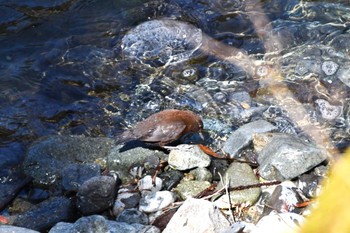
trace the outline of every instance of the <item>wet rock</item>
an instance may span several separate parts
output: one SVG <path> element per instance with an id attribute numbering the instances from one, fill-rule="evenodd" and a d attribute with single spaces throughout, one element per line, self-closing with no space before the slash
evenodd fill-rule
<path id="1" fill-rule="evenodd" d="M 113 204 L 116 192 L 116 181 L 113 177 L 105 176 L 96 176 L 84 182 L 80 187 L 77 194 L 77 207 L 84 215 L 98 213 L 111 207 Z"/>
<path id="2" fill-rule="evenodd" d="M 293 136 L 285 134 L 276 134 L 266 146 L 260 152 L 258 158 L 260 175 L 264 178 L 270 180 L 285 180 L 292 179 L 302 174 L 316 166 L 322 162 L 327 158 L 326 152 L 320 149 Z"/>
<path id="3" fill-rule="evenodd" d="M 238 154 L 242 149 L 250 144 L 252 140 L 254 134 L 261 133 L 269 132 L 274 130 L 277 128 L 268 122 L 263 120 L 259 120 L 244 125 L 239 128 L 231 134 L 227 140 L 224 145 L 223 150 L 230 155 L 231 158 L 239 156 L 238 155 Z"/>
<path id="4" fill-rule="evenodd" d="M 168 162 L 171 167 L 173 167 L 178 170 L 186 170 L 197 167 L 206 167 L 210 165 L 210 157 L 206 154 L 196 145 L 187 145 L 183 144 L 171 149 L 169 156 Z"/>
<path id="5" fill-rule="evenodd" d="M 174 193 L 169 191 L 157 191 L 159 192 L 152 193 L 141 198 L 139 205 L 139 210 L 144 212 L 146 213 L 150 213 L 158 211 L 168 206 L 173 203 L 176 199 L 176 197 Z"/>
<path id="6" fill-rule="evenodd" d="M 39 233 L 39 231 L 32 230 L 27 228 L 18 227 L 9 225 L 0 225 L 0 232 L 5 233 Z"/>
<path id="7" fill-rule="evenodd" d="M 207 181 L 201 181 L 192 180 L 188 181 L 183 181 L 176 187 L 176 191 L 183 200 L 187 200 L 186 199 L 191 197 L 195 197 L 199 194 L 206 189 L 211 186 L 211 185 L 212 184 Z"/>
<path id="8" fill-rule="evenodd" d="M 142 164 L 150 156 L 156 156 L 162 160 L 168 161 L 168 156 L 164 152 L 138 147 L 122 151 L 120 147 L 114 147 L 108 155 L 107 162 L 109 169 L 115 171 L 119 176 L 123 183 L 127 183 L 132 181 L 133 177 L 129 173 L 129 168 L 137 164 Z"/>
<path id="9" fill-rule="evenodd" d="M 24 149 L 22 145 L 18 143 L 10 143 L 5 146 L 4 144 L 0 149 L 0 176 L 4 176 L 13 175 L 14 166 L 15 168 L 20 162 L 23 159 Z M 1 127 L 0 126 L 0 130 L 4 135 L 6 130 Z"/>
<path id="10" fill-rule="evenodd" d="M 139 180 L 138 185 L 138 187 L 141 192 L 144 191 L 147 193 L 148 192 L 153 192 L 160 191 L 162 187 L 162 180 L 158 177 L 155 178 L 155 182 L 153 185 L 153 180 L 152 176 L 148 175 Z"/>
<path id="11" fill-rule="evenodd" d="M 73 232 L 97 232 L 102 233 L 106 232 L 115 233 L 126 233 L 124 232 L 136 233 L 140 232 L 147 233 L 160 233 L 159 229 L 153 226 L 137 224 L 138 223 L 130 224 L 123 222 L 118 222 L 105 219 L 103 216 L 97 215 L 91 215 L 93 216 L 83 217 L 79 219 L 74 223 L 69 223 L 61 222 L 55 225 L 49 232 L 50 233 Z"/>
<path id="12" fill-rule="evenodd" d="M 63 169 L 62 174 L 64 174 L 62 178 L 62 185 L 65 191 L 73 191 L 77 192 L 80 186 L 87 180 L 91 178 L 100 174 L 100 166 L 96 164 L 70 164 L 70 165 Z"/>
<path id="13" fill-rule="evenodd" d="M 256 228 L 252 231 L 250 232 L 255 233 L 268 233 L 272 231 L 275 232 L 296 232 L 305 220 L 304 217 L 298 214 L 292 213 L 278 213 L 274 212 L 269 215 L 264 217 L 256 224 Z"/>
<path id="14" fill-rule="evenodd" d="M 24 171 L 28 176 L 32 176 L 34 179 L 34 183 L 43 186 L 48 186 L 57 182 L 62 176 L 62 172 L 64 168 L 71 164 L 77 163 L 77 161 L 88 163 L 93 163 L 96 159 L 106 158 L 113 144 L 113 140 L 108 138 L 90 138 L 82 136 L 48 136 L 40 139 L 34 142 L 29 148 L 25 159 L 23 163 L 23 167 Z"/>
<path id="15" fill-rule="evenodd" d="M 123 37 L 121 46 L 124 56 L 128 58 L 140 60 L 142 62 L 154 66 L 160 66 L 183 61 L 189 59 L 193 52 L 201 46 L 202 42 L 202 34 L 201 30 L 187 23 L 174 20 L 163 19 L 161 20 L 153 20 L 145 22 L 132 29 Z"/>
<path id="16" fill-rule="evenodd" d="M 160 174 L 159 173 L 159 177 L 163 180 L 163 190 L 167 190 L 169 191 L 173 188 L 177 186 L 179 184 L 183 177 L 183 173 L 179 171 L 175 170 L 169 170 L 171 171 L 166 171 Z"/>
<path id="17" fill-rule="evenodd" d="M 126 209 L 117 217 L 116 221 L 119 222 L 133 223 L 137 223 L 145 225 L 147 225 L 149 222 L 148 216 L 144 213 L 138 210 L 138 209 L 133 208 L 131 209 Z"/>
<path id="18" fill-rule="evenodd" d="M 162 233 L 175 233 L 179 232 L 196 233 L 204 232 L 208 233 L 212 233 L 221 232 L 229 228 L 230 224 L 226 218 L 222 214 L 219 209 L 215 208 L 215 207 L 211 202 L 204 200 L 190 198 L 185 201 L 172 218 Z"/>
<path id="19" fill-rule="evenodd" d="M 200 167 L 195 169 L 194 169 L 190 171 L 190 174 L 194 175 L 195 179 L 198 181 L 206 181 L 211 182 L 212 180 L 212 176 L 211 172 L 208 169 Z"/>
<path id="20" fill-rule="evenodd" d="M 43 231 L 48 229 L 58 222 L 63 221 L 71 221 L 76 219 L 76 210 L 72 202 L 68 198 L 62 197 L 53 197 L 39 204 L 32 209 L 25 213 L 21 214 L 15 219 L 14 224 L 16 226 L 27 228 L 39 231 Z"/>
<path id="21" fill-rule="evenodd" d="M 229 167 L 226 172 L 222 177 L 224 184 L 228 183 L 230 188 L 241 186 L 254 184 L 258 184 L 259 182 L 252 169 L 248 164 L 242 163 L 237 163 L 233 162 Z M 223 195 L 218 198 L 214 196 L 214 204 L 220 208 L 229 208 L 231 202 L 231 205 L 244 204 L 252 205 L 257 201 L 259 197 L 261 192 L 261 188 L 250 188 L 248 189 L 238 190 L 234 191 L 230 191 L 230 200 L 227 199 L 227 195 Z M 220 182 L 216 189 L 219 190 L 224 186 Z"/>

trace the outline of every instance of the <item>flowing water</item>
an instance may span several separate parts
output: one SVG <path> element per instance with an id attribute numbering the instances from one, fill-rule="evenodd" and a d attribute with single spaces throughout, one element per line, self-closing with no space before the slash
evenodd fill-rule
<path id="1" fill-rule="evenodd" d="M 274 0 L 263 1 L 215 0 L 154 0 L 114 0 L 96 1 L 68 0 L 54 1 L 27 0 L 23 1 L 0 1 L 0 107 L 0 144 L 1 158 L 11 157 L 10 163 L 15 164 L 21 161 L 24 147 L 39 137 L 54 134 L 77 134 L 112 137 L 133 123 L 157 111 L 168 108 L 190 109 L 202 115 L 210 135 L 208 142 L 219 148 L 221 138 L 237 127 L 252 120 L 264 118 L 278 126 L 279 131 L 304 136 L 309 134 L 303 129 L 309 127 L 326 135 L 331 143 L 341 150 L 347 147 L 350 141 L 350 5 L 348 1 L 328 1 Z M 279 78 L 270 91 L 272 76 Z M 288 93 L 279 98 L 274 93 Z"/>

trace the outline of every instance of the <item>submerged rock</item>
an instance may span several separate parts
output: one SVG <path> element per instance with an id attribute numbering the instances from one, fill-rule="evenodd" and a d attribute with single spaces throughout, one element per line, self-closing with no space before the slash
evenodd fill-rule
<path id="1" fill-rule="evenodd" d="M 201 29 L 195 27 L 187 23 L 168 19 L 163 19 L 161 20 L 153 20 L 142 23 L 129 31 L 122 39 L 122 44 L 121 46 L 124 56 L 128 58 L 135 59 L 152 66 L 161 66 L 183 61 L 189 59 L 192 54 L 202 45 L 202 34 Z"/>
<path id="2" fill-rule="evenodd" d="M 71 164 L 82 163 L 82 162 L 89 163 L 94 163 L 97 159 L 106 158 L 108 153 L 112 147 L 113 143 L 113 140 L 108 138 L 95 138 L 80 136 L 51 136 L 42 138 L 34 142 L 29 148 L 23 163 L 23 168 L 26 175 L 33 177 L 33 183 L 43 186 L 49 186 L 55 184 L 63 175 L 62 171 Z"/>
<path id="3" fill-rule="evenodd" d="M 269 132 L 276 129 L 277 128 L 270 123 L 264 120 L 259 120 L 244 125 L 232 133 L 225 143 L 223 149 L 225 152 L 229 154 L 231 158 L 236 157 L 240 151 L 241 150 L 250 144 L 253 138 L 253 135 L 257 133 L 262 133 Z"/>

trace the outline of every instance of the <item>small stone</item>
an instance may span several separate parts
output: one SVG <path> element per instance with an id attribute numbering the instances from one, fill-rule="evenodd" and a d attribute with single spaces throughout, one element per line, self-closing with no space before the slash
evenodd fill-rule
<path id="1" fill-rule="evenodd" d="M 162 188 L 162 180 L 158 177 L 156 177 L 155 181 L 155 185 L 153 184 L 153 180 L 152 176 L 148 175 L 139 180 L 138 184 L 138 188 L 140 191 L 153 192 L 160 191 Z"/>
<path id="2" fill-rule="evenodd" d="M 77 207 L 84 215 L 98 213 L 102 211 L 107 209 L 112 206 L 115 197 L 116 189 L 116 182 L 114 178 L 109 176 L 96 176 L 86 181 L 81 185 L 77 194 Z"/>
<path id="3" fill-rule="evenodd" d="M 243 163 L 239 163 L 233 162 L 235 163 L 231 163 L 225 174 L 222 177 L 224 184 L 228 184 L 230 188 L 247 185 L 260 184 L 252 169 L 248 164 Z M 244 204 L 251 205 L 255 203 L 258 199 L 261 192 L 261 188 L 251 188 L 247 189 L 230 191 L 230 199 L 229 201 L 227 195 L 223 195 L 218 198 L 216 197 L 212 198 L 215 200 L 214 204 L 220 208 L 229 208 L 231 202 L 231 205 L 235 205 Z M 216 189 L 218 190 L 223 187 L 222 183 L 220 182 Z"/>
<path id="4" fill-rule="evenodd" d="M 322 67 L 321 67 L 324 73 L 328 76 L 335 74 L 339 66 L 338 64 L 333 61 L 326 61 L 322 63 Z"/>
<path id="5" fill-rule="evenodd" d="M 147 225 L 149 222 L 148 216 L 144 213 L 134 208 L 130 208 L 132 209 L 126 209 L 117 217 L 116 221 L 120 222 L 133 223 L 137 223 L 145 225 Z"/>
<path id="6" fill-rule="evenodd" d="M 179 145 L 178 147 L 172 148 L 170 152 L 168 161 L 169 165 L 175 169 L 180 170 L 186 170 L 197 167 L 206 167 L 210 165 L 210 157 L 206 154 L 196 145 Z"/>
<path id="7" fill-rule="evenodd" d="M 150 213 L 158 211 L 168 206 L 173 203 L 176 199 L 176 197 L 174 193 L 169 191 L 157 191 L 159 192 L 152 193 L 141 198 L 139 206 L 139 210 L 144 212 L 146 213 Z"/>
<path id="8" fill-rule="evenodd" d="M 206 181 L 211 182 L 212 180 L 212 175 L 210 171 L 208 169 L 204 168 L 198 168 L 191 170 L 190 173 L 194 175 L 196 180 L 199 181 Z"/>
<path id="9" fill-rule="evenodd" d="M 264 120 L 259 120 L 244 125 L 239 128 L 231 134 L 229 138 L 226 141 L 223 148 L 224 152 L 228 153 L 229 154 L 231 158 L 237 157 L 239 152 L 245 147 L 249 145 L 251 143 L 254 134 L 261 133 L 269 132 L 273 130 L 274 130 L 278 129 L 270 123 Z"/>
<path id="10" fill-rule="evenodd" d="M 270 180 L 280 180 L 280 181 L 292 179 L 308 171 L 322 162 L 327 158 L 326 152 L 291 135 L 285 134 L 277 134 L 272 137 L 272 139 L 260 152 L 258 158 L 260 175 L 264 178 Z"/>
<path id="11" fill-rule="evenodd" d="M 220 233 L 229 228 L 230 224 L 228 220 L 224 216 L 211 202 L 205 200 L 190 198 L 185 201 L 171 219 L 166 227 L 162 233 L 176 233 L 180 232 L 193 233 L 203 232 L 210 233 Z"/>
<path id="12" fill-rule="evenodd" d="M 49 232 L 50 233 L 73 232 L 94 232 L 103 233 L 107 232 L 114 233 L 136 233 L 140 232 L 155 233 L 160 233 L 159 229 L 153 226 L 148 225 L 144 225 L 136 223 L 131 224 L 124 222 L 119 222 L 108 220 L 104 217 L 99 215 L 90 215 L 92 216 L 83 217 L 79 219 L 74 223 L 69 223 L 61 222 L 55 225 Z"/>
<path id="13" fill-rule="evenodd" d="M 120 200 L 116 200 L 114 203 L 112 211 L 113 211 L 113 215 L 117 217 L 120 215 L 125 208 L 125 204 L 121 201 Z"/>
<path id="14" fill-rule="evenodd" d="M 142 164 L 151 156 L 155 156 L 162 160 L 167 161 L 169 156 L 164 153 L 160 151 L 139 147 L 134 148 L 123 151 L 121 151 L 121 146 L 115 146 L 110 152 L 107 159 L 109 169 L 114 171 L 118 174 L 120 179 L 121 179 L 123 184 L 127 183 L 132 182 L 134 178 L 130 174 L 128 170 L 136 164 Z"/>
<path id="15" fill-rule="evenodd" d="M 183 174 L 183 173 L 177 170 L 169 170 L 171 171 L 166 171 L 160 174 L 159 176 L 163 181 L 163 190 L 167 190 L 170 191 L 170 190 L 178 185 L 182 179 L 184 175 Z"/>
<path id="16" fill-rule="evenodd" d="M 321 114 L 322 118 L 326 119 L 327 120 L 333 120 L 340 116 L 342 112 L 342 106 L 336 106 L 332 105 L 327 101 L 323 99 L 318 99 L 314 102 L 318 105 L 318 108 Z"/>
<path id="17" fill-rule="evenodd" d="M 274 212 L 260 219 L 260 220 L 256 225 L 256 229 L 250 232 L 253 233 L 264 233 L 273 232 L 296 232 L 298 231 L 305 220 L 304 217 L 298 214 L 292 213 L 278 213 Z"/>
<path id="18" fill-rule="evenodd" d="M 185 200 L 190 197 L 195 197 L 203 191 L 211 186 L 211 185 L 212 184 L 207 181 L 202 181 L 190 180 L 188 181 L 184 181 L 179 184 L 176 188 L 176 191 L 183 200 Z"/>
<path id="19" fill-rule="evenodd" d="M 307 66 L 305 65 L 305 61 L 300 61 L 302 62 L 298 62 L 295 68 L 295 73 L 299 75 L 299 76 L 303 76 L 304 75 L 309 71 Z"/>
<path id="20" fill-rule="evenodd" d="M 118 193 L 117 200 L 119 200 L 125 204 L 125 208 L 133 208 L 137 206 L 141 197 L 140 193 L 132 190 L 125 189 L 121 189 L 117 191 L 119 192 Z"/>
<path id="21" fill-rule="evenodd" d="M 347 64 L 347 67 L 343 68 L 339 70 L 337 75 L 338 79 L 342 81 L 346 86 L 350 87 L 350 64 Z"/>

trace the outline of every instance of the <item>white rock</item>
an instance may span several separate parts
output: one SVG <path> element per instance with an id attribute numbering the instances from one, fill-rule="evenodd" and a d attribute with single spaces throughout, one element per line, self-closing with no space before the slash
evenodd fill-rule
<path id="1" fill-rule="evenodd" d="M 148 191 L 153 192 L 160 191 L 162 187 L 162 180 L 158 177 L 156 177 L 155 182 L 155 187 L 152 180 L 152 176 L 148 175 L 139 180 L 138 185 L 139 190 L 142 191 Z"/>
<path id="2" fill-rule="evenodd" d="M 253 233 L 281 233 L 279 232 L 288 233 L 292 233 L 296 232 L 304 221 L 304 217 L 298 214 L 292 213 L 282 213 L 270 212 L 272 213 L 262 218 L 256 225 L 256 229 L 250 232 Z"/>
<path id="3" fill-rule="evenodd" d="M 176 233 L 180 232 L 184 233 L 218 233 L 228 229 L 230 225 L 229 221 L 225 218 L 218 208 L 215 208 L 211 202 L 205 200 L 190 198 L 189 197 L 182 205 L 174 215 L 169 222 L 163 233 Z"/>
<path id="4" fill-rule="evenodd" d="M 209 166 L 211 161 L 209 156 L 202 151 L 197 145 L 179 145 L 178 147 L 172 148 L 169 154 L 169 157 L 168 162 L 171 167 L 173 167 L 178 170 L 186 170 L 197 167 L 205 167 Z"/>
<path id="5" fill-rule="evenodd" d="M 150 213 L 158 211 L 168 206 L 173 203 L 176 199 L 176 195 L 172 192 L 168 191 L 157 191 L 159 192 L 152 193 L 141 198 L 139 208 L 139 210 L 144 212 L 146 213 Z"/>

